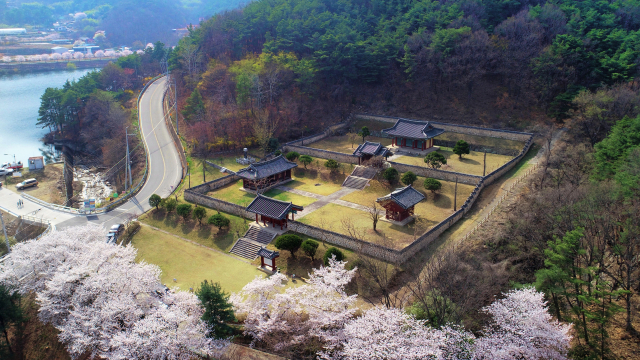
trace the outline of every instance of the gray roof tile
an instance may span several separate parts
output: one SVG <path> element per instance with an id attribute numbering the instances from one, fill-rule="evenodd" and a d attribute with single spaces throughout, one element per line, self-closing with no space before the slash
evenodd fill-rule
<path id="1" fill-rule="evenodd" d="M 358 147 L 352 154 L 358 156 L 364 155 L 381 156 L 386 156 L 384 155 L 390 151 L 379 143 L 368 142 L 368 141 L 358 146 Z"/>
<path id="2" fill-rule="evenodd" d="M 380 202 L 388 200 L 392 200 L 403 208 L 407 209 L 417 204 L 421 201 L 425 199 L 425 196 L 420 192 L 410 185 L 403 188 L 400 188 L 385 196 L 377 199 L 377 202 Z"/>
<path id="3" fill-rule="evenodd" d="M 297 210 L 303 210 L 302 206 L 295 205 L 290 202 L 281 201 L 258 194 L 256 198 L 247 206 L 246 211 L 269 217 L 275 219 L 284 219 L 290 211 L 294 208 Z"/>
<path id="4" fill-rule="evenodd" d="M 240 170 L 235 174 L 240 177 L 252 180 L 261 179 L 274 175 L 293 168 L 297 167 L 298 165 L 285 159 L 282 155 L 281 155 L 273 159 L 266 161 L 255 163 L 246 168 Z"/>
<path id="5" fill-rule="evenodd" d="M 267 259 L 273 259 L 280 256 L 278 255 L 280 255 L 278 251 L 271 251 L 265 248 L 261 248 L 256 255 L 261 256 Z"/>
<path id="6" fill-rule="evenodd" d="M 384 129 L 383 128 L 382 133 L 392 136 L 415 139 L 429 139 L 444 133 L 444 130 L 433 127 L 429 122 L 423 122 L 404 119 L 398 119 L 392 128 Z"/>

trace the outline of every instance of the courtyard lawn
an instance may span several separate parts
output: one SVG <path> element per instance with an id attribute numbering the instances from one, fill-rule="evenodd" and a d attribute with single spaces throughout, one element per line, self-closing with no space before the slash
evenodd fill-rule
<path id="1" fill-rule="evenodd" d="M 257 195 L 242 190 L 242 180 L 213 191 L 206 195 L 222 200 L 243 206 L 248 206 L 255 197 Z M 274 188 L 265 192 L 263 195 L 284 201 L 291 202 L 297 205 L 306 206 L 316 201 L 316 199 L 283 191 Z M 296 181 L 292 181 L 283 185 L 288 186 Z"/>
<path id="2" fill-rule="evenodd" d="M 189 163 L 189 168 L 191 175 L 190 183 L 192 188 L 193 187 L 203 184 L 205 179 L 207 182 L 229 175 L 229 174 L 222 172 L 218 169 L 214 167 L 207 164 L 205 168 L 205 172 L 203 176 L 203 163 L 201 158 L 192 158 L 190 157 L 186 159 Z M 189 184 L 189 179 L 187 178 L 185 183 Z"/>
<path id="3" fill-rule="evenodd" d="M 309 192 L 320 195 L 329 195 L 341 189 L 341 186 L 344 180 L 353 169 L 353 167 L 348 164 L 343 164 L 344 168 L 344 172 L 338 172 L 330 173 L 324 166 L 325 159 L 315 159 L 318 160 L 318 164 L 306 169 L 299 167 L 292 170 L 292 178 L 295 180 L 284 185 L 285 186 L 296 189 Z"/>
<path id="4" fill-rule="evenodd" d="M 370 131 L 381 131 L 381 130 L 393 127 L 395 121 L 391 122 L 387 122 L 374 120 L 356 119 L 352 127 L 357 133 L 363 126 L 367 126 Z"/>
<path id="5" fill-rule="evenodd" d="M 148 227 L 142 226 L 140 230 L 134 237 L 132 241 L 133 246 L 138 249 L 138 261 L 144 261 L 159 266 L 162 271 L 161 282 L 169 287 L 178 287 L 182 290 L 197 289 L 204 279 L 219 283 L 224 290 L 229 293 L 238 291 L 258 275 L 264 275 L 262 271 L 257 270 L 255 266 L 241 261 L 227 255 L 189 243 L 180 239 Z"/>
<path id="6" fill-rule="evenodd" d="M 515 150 L 521 150 L 524 146 L 525 143 L 520 141 L 501 139 L 492 137 L 484 136 L 471 135 L 452 132 L 448 131 L 440 135 L 435 140 L 454 141 L 463 140 L 473 145 L 484 146 L 492 148 L 497 148 Z"/>
<path id="7" fill-rule="evenodd" d="M 427 227 L 431 227 L 436 225 L 448 216 L 453 213 L 453 208 L 455 183 L 442 180 L 438 180 L 442 183 L 442 188 L 435 194 L 424 189 L 424 177 L 420 177 L 412 184 L 416 190 L 421 191 L 427 198 L 415 206 L 415 214 L 419 216 Z M 391 186 L 385 181 L 372 180 L 369 186 L 363 190 L 353 192 L 340 199 L 361 205 L 371 207 L 377 198 L 382 197 L 405 185 L 400 183 Z M 459 208 L 466 200 L 474 189 L 473 185 L 459 184 L 458 183 L 457 206 Z"/>
<path id="8" fill-rule="evenodd" d="M 398 249 L 402 249 L 411 243 L 414 239 L 414 235 L 419 236 L 420 234 L 414 234 L 414 223 L 402 227 L 383 221 L 379 221 L 377 225 L 377 232 L 373 231 L 371 220 L 366 212 L 334 204 L 329 204 L 297 220 L 313 226 L 323 227 L 329 230 L 347 235 L 347 231 L 343 227 L 342 220 L 351 221 L 354 227 L 361 230 L 364 234 L 364 240 L 375 243 Z"/>
<path id="9" fill-rule="evenodd" d="M 205 217 L 202 221 L 202 225 L 198 224 L 197 220 L 191 219 L 184 221 L 182 217 L 178 216 L 175 211 L 169 214 L 162 210 L 152 210 L 140 217 L 139 221 L 176 235 L 198 243 L 204 246 L 220 250 L 225 252 L 230 250 L 235 240 L 244 234 L 248 228 L 249 221 L 234 215 L 223 213 L 221 214 L 230 219 L 231 223 L 229 227 L 221 230 L 211 225 L 207 224 L 207 219 L 218 212 L 207 208 L 207 213 Z"/>
<path id="10" fill-rule="evenodd" d="M 220 166 L 224 167 L 230 170 L 235 172 L 247 167 L 247 165 L 243 165 L 236 162 L 237 158 L 243 157 L 242 153 L 238 153 L 238 154 L 211 156 L 208 160 L 213 163 Z M 255 159 L 258 160 L 260 159 Z"/>
<path id="11" fill-rule="evenodd" d="M 358 137 L 352 145 L 346 134 L 341 136 L 332 136 L 313 143 L 303 145 L 313 148 L 349 154 L 353 154 L 355 150 L 362 142 L 362 138 Z M 365 141 L 380 143 L 384 146 L 390 146 L 392 141 L 391 139 L 368 136 Z"/>
<path id="12" fill-rule="evenodd" d="M 462 159 L 459 159 L 459 156 L 453 153 L 451 148 L 442 147 L 437 151 L 446 158 L 447 164 L 442 166 L 440 170 L 483 176 L 483 170 L 484 152 L 471 151 L 470 154 L 464 155 Z M 487 175 L 506 163 L 514 157 L 487 153 L 486 175 Z M 401 156 L 391 161 L 424 167 L 428 166 L 424 161 L 424 157 L 405 156 Z"/>

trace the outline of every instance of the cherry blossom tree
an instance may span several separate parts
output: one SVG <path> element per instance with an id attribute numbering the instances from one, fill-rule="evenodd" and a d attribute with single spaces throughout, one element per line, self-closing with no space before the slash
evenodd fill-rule
<path id="1" fill-rule="evenodd" d="M 48 54 L 43 54 L 41 55 L 40 56 L 42 61 L 49 61 L 50 59 L 50 55 Z"/>
<path id="2" fill-rule="evenodd" d="M 58 53 L 53 53 L 55 54 L 52 54 L 50 59 L 53 60 L 60 60 L 62 57 L 62 55 Z"/>
<path id="3" fill-rule="evenodd" d="M 95 52 L 95 57 L 97 58 L 101 58 L 105 56 L 104 51 L 100 50 L 99 50 Z"/>
<path id="4" fill-rule="evenodd" d="M 142 50 L 138 50 L 137 49 L 136 54 L 140 55 L 144 54 L 144 51 Z"/>
<path id="5" fill-rule="evenodd" d="M 345 270 L 346 261 L 338 261 L 331 259 L 329 266 L 316 269 L 309 276 L 308 284 L 283 290 L 286 276 L 277 273 L 266 279 L 258 277 L 248 284 L 238 293 L 231 296 L 230 301 L 234 305 L 237 317 L 244 318 L 245 334 L 253 337 L 255 341 L 261 341 L 277 350 L 281 350 L 304 342 L 314 338 L 323 340 L 335 338 L 336 334 L 353 315 L 355 311 L 356 295 L 350 296 L 345 293 L 344 288 L 354 276 L 356 269 Z"/>
<path id="6" fill-rule="evenodd" d="M 154 48 L 154 47 L 153 43 L 148 43 L 145 48 L 155 49 Z"/>
<path id="7" fill-rule="evenodd" d="M 79 53 L 74 53 L 73 56 L 74 59 L 83 59 L 85 57 L 83 53 L 81 53 L 77 52 Z"/>
<path id="8" fill-rule="evenodd" d="M 62 54 L 62 59 L 66 60 L 70 60 L 72 58 L 72 54 L 70 52 L 66 52 Z"/>
<path id="9" fill-rule="evenodd" d="M 129 50 L 124 50 L 122 53 L 123 56 L 128 56 L 133 54 L 133 52 Z"/>
<path id="10" fill-rule="evenodd" d="M 95 54 L 89 53 L 85 54 L 84 57 L 88 59 L 96 57 L 93 55 Z"/>
<path id="11" fill-rule="evenodd" d="M 15 61 L 20 62 L 25 62 L 26 60 L 24 56 L 18 55 L 20 56 L 16 56 L 15 59 Z"/>
<path id="12" fill-rule="evenodd" d="M 3 62 L 8 63 L 12 61 L 11 57 L 7 56 L 3 56 L 2 59 Z"/>
<path id="13" fill-rule="evenodd" d="M 483 310 L 493 316 L 493 324 L 484 330 L 484 336 L 478 339 L 476 350 L 476 358 L 481 359 L 566 359 L 571 338 L 569 334 L 570 326 L 560 323 L 552 318 L 548 311 L 543 294 L 532 288 L 508 291 L 506 298 L 497 300 Z"/>
<path id="14" fill-rule="evenodd" d="M 60 331 L 59 338 L 74 359 L 84 354 L 109 359 L 158 358 L 191 359 L 196 354 L 219 355 L 228 342 L 206 338 L 208 330 L 201 318 L 203 311 L 196 296 L 185 292 L 173 292 L 166 290 L 159 281 L 160 270 L 157 266 L 135 261 L 137 250 L 131 246 L 123 247 L 105 243 L 102 230 L 99 226 L 89 225 L 52 232 L 39 240 L 17 244 L 8 257 L 0 266 L 0 282 L 17 285 L 22 294 L 34 292 L 40 308 L 38 316 L 43 322 L 51 324 Z"/>
<path id="15" fill-rule="evenodd" d="M 104 52 L 104 56 L 107 57 L 112 57 L 116 56 L 116 53 L 112 50 L 108 50 Z"/>

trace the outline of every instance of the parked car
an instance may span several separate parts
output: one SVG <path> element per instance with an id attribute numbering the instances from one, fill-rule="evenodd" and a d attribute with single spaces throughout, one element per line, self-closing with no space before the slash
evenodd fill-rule
<path id="1" fill-rule="evenodd" d="M 114 243 L 116 243 L 117 237 L 116 235 L 112 233 L 108 233 L 106 237 L 107 238 L 106 241 L 107 244 Z"/>
<path id="2" fill-rule="evenodd" d="M 16 187 L 19 190 L 23 190 L 30 187 L 37 186 L 38 184 L 38 183 L 37 179 L 33 178 L 32 179 L 28 179 L 22 182 L 17 184 Z"/>
<path id="3" fill-rule="evenodd" d="M 124 225 L 122 224 L 116 224 L 111 227 L 108 233 L 110 234 L 114 234 L 117 237 L 119 237 L 124 230 Z"/>
<path id="4" fill-rule="evenodd" d="M 12 175 L 13 171 L 13 169 L 9 168 L 0 168 L 0 176 L 11 175 Z"/>

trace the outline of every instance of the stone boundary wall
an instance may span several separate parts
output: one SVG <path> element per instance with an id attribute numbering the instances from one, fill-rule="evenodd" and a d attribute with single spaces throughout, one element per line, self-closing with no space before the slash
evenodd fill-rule
<path id="1" fill-rule="evenodd" d="M 438 127 L 447 131 L 472 135 L 483 136 L 526 142 L 533 134 L 529 133 L 505 130 L 494 129 L 461 125 L 450 124 L 432 121 L 429 122 L 438 126 Z M 367 114 L 353 114 L 353 118 L 358 118 L 368 120 L 373 120 L 391 123 L 395 123 L 400 117 L 395 117 Z M 407 120 L 418 121 L 422 121 L 426 122 L 426 120 L 407 119 Z"/>
<path id="2" fill-rule="evenodd" d="M 185 200 L 196 204 L 201 205 L 224 212 L 249 219 L 254 219 L 254 215 L 245 211 L 245 208 L 239 205 L 210 197 L 199 193 L 190 189 L 184 191 L 184 196 Z"/>
<path id="3" fill-rule="evenodd" d="M 241 178 L 235 174 L 231 174 L 202 184 L 191 188 L 185 191 L 191 191 L 200 194 L 205 194 L 209 192 L 220 188 L 237 181 Z"/>
<path id="4" fill-rule="evenodd" d="M 356 156 L 349 154 L 319 149 L 303 146 L 292 145 L 286 144 L 288 145 L 283 146 L 284 153 L 291 151 L 295 151 L 302 155 L 308 155 L 315 158 L 332 159 L 342 163 L 356 164 L 357 166 L 359 158 Z"/>
<path id="5" fill-rule="evenodd" d="M 410 171 L 419 176 L 428 177 L 441 180 L 450 181 L 456 181 L 456 177 L 460 183 L 475 185 L 484 178 L 481 176 L 447 171 L 425 167 L 394 162 L 392 161 L 386 161 L 400 173 Z"/>
<path id="6" fill-rule="evenodd" d="M 512 149 L 508 149 L 492 147 L 487 146 L 477 145 L 469 143 L 471 151 L 484 152 L 495 154 L 510 156 L 517 156 L 521 150 Z M 435 146 L 439 146 L 453 148 L 457 141 L 439 140 L 437 138 L 433 140 Z"/>
<path id="7" fill-rule="evenodd" d="M 321 140 L 329 136 L 331 136 L 337 132 L 342 129 L 348 128 L 348 124 L 345 122 L 343 122 L 338 124 L 329 126 L 324 132 L 318 134 L 312 135 L 283 144 L 283 148 L 285 148 L 288 146 L 300 146 L 309 145 L 313 143 Z"/>

